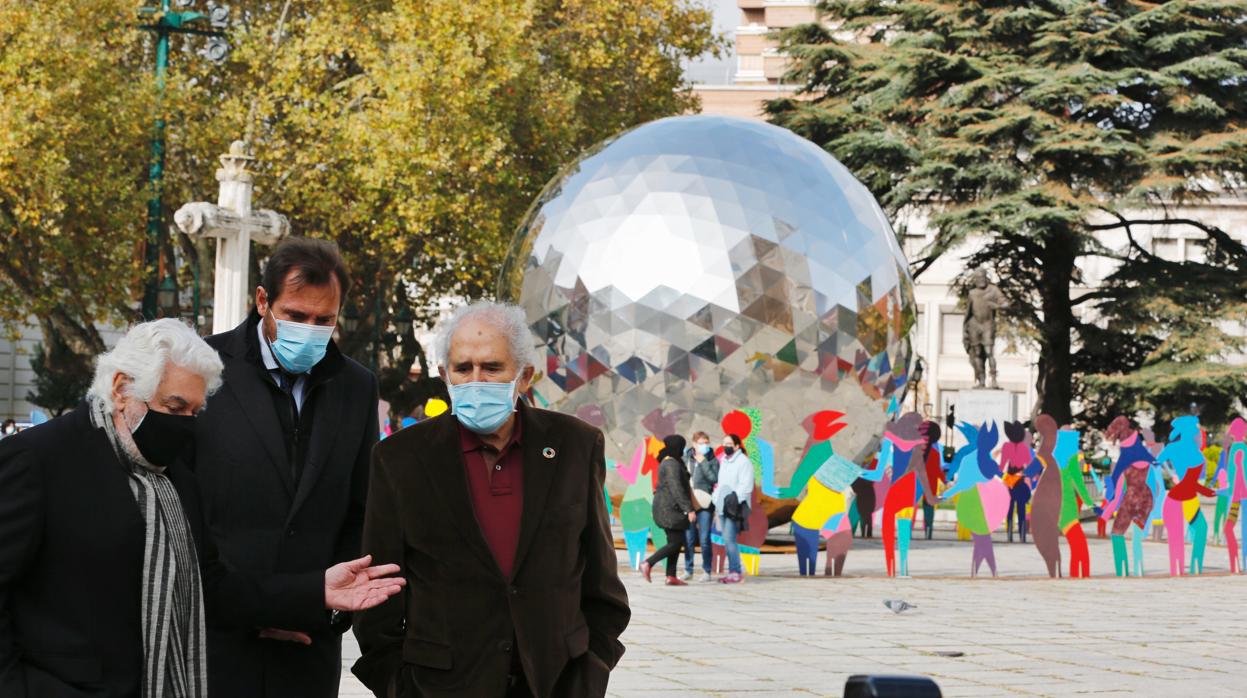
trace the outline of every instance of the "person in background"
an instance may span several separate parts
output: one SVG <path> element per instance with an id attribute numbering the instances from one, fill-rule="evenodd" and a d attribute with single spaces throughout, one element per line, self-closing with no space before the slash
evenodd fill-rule
<path id="1" fill-rule="evenodd" d="M 4 420 L 2 427 L 0 425 L 0 438 L 6 437 L 18 433 L 17 425 L 15 420 L 11 418 Z"/>
<path id="2" fill-rule="evenodd" d="M 731 584 L 743 582 L 741 557 L 737 543 L 737 537 L 748 521 L 751 498 L 754 486 L 754 470 L 738 435 L 729 433 L 722 440 L 723 458 L 719 468 L 718 486 L 713 493 L 713 505 L 717 513 L 730 573 L 719 579 L 721 583 Z"/>
<path id="3" fill-rule="evenodd" d="M 688 474 L 683 461 L 685 441 L 681 435 L 671 435 L 664 438 L 664 447 L 658 455 L 659 465 L 659 479 L 652 503 L 652 511 L 655 524 L 662 528 L 666 534 L 666 543 L 640 565 L 640 572 L 647 582 L 651 582 L 651 567 L 661 560 L 666 560 L 666 584 L 670 586 L 683 586 L 687 584 L 675 575 L 680 551 L 685 545 L 685 532 L 696 517 L 694 510 Z"/>
<path id="4" fill-rule="evenodd" d="M 715 456 L 715 447 L 710 445 L 710 436 L 703 431 L 698 431 L 693 437 L 693 445 L 690 450 L 691 460 L 687 460 L 692 473 L 693 485 L 693 508 L 697 513 L 697 518 L 688 528 L 689 535 L 685 538 L 686 545 L 685 562 L 686 580 L 692 579 L 693 557 L 693 543 L 700 543 L 702 556 L 702 574 L 699 582 L 711 582 L 710 571 L 713 549 L 710 544 L 710 535 L 715 515 L 715 507 L 709 501 L 704 507 L 698 499 L 698 492 L 708 500 L 718 483 L 718 460 Z"/>
<path id="5" fill-rule="evenodd" d="M 708 521 L 708 511 L 702 508 L 696 498 L 696 490 L 700 489 L 707 494 L 713 490 L 713 482 L 717 480 L 718 463 L 713 451 L 708 434 L 703 431 L 693 433 L 692 443 L 685 453 L 684 460 L 693 483 L 694 496 L 692 501 L 697 518 L 691 522 L 686 532 L 684 581 L 691 580 L 693 576 L 694 560 L 697 544 L 701 541 L 705 572 L 705 577 L 709 576 L 711 554 L 709 546 L 710 527 Z M 697 469 L 699 465 L 713 463 L 714 475 L 709 487 L 697 488 Z M 703 525 L 702 511 L 707 511 L 707 523 Z"/>

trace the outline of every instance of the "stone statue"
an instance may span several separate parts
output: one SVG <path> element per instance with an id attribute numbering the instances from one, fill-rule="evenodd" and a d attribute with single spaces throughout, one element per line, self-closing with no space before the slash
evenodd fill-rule
<path id="1" fill-rule="evenodd" d="M 176 210 L 174 222 L 186 235 L 217 238 L 217 247 L 214 289 L 213 333 L 227 332 L 245 319 L 250 296 L 255 290 L 249 284 L 251 242 L 268 245 L 274 244 L 288 234 L 290 227 L 286 216 L 270 210 L 252 210 L 254 176 L 246 167 L 255 159 L 247 153 L 245 142 L 233 141 L 227 154 L 219 156 L 222 166 L 215 172 L 219 185 L 218 203 L 198 202 L 189 203 Z"/>
<path id="2" fill-rule="evenodd" d="M 963 344 L 970 357 L 975 376 L 975 387 L 997 389 L 997 367 L 994 355 L 995 325 L 996 311 L 1007 307 L 1008 303 L 1004 295 L 996 285 L 990 283 L 985 269 L 977 269 L 972 276 L 973 285 L 968 293 L 966 317 L 963 327 Z M 985 383 L 985 369 L 990 369 L 990 384 Z"/>

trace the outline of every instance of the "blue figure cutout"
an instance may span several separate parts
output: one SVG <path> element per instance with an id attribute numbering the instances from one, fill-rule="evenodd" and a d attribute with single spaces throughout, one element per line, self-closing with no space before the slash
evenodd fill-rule
<path id="1" fill-rule="evenodd" d="M 1165 498 L 1163 518 L 1169 546 L 1170 570 L 1172 576 L 1181 576 L 1184 553 L 1183 525 L 1188 523 L 1192 546 L 1190 574 L 1202 573 L 1207 531 L 1207 525 L 1199 506 L 1198 495 L 1214 496 L 1215 492 L 1201 484 L 1205 466 L 1205 460 L 1200 447 L 1202 436 L 1197 416 L 1187 415 L 1172 420 L 1170 441 L 1157 456 L 1157 461 L 1170 466 L 1176 483 Z"/>

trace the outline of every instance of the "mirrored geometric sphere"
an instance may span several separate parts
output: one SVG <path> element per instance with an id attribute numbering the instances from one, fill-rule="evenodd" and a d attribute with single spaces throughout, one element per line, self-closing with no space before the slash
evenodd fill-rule
<path id="1" fill-rule="evenodd" d="M 632 129 L 594 148 L 556 177 L 543 191 L 520 228 L 502 272 L 500 297 L 520 303 L 542 345 L 535 402 L 599 425 L 607 435 L 607 456 L 625 470 L 647 438 L 706 430 L 716 445 L 724 434 L 719 421 L 732 410 L 745 410 L 771 454 L 758 486 L 773 497 L 783 489 L 815 438 L 814 414 L 831 409 L 844 415 L 831 441 L 836 453 L 863 464 L 875 454 L 889 404 L 903 395 L 913 355 L 909 340 L 915 309 L 906 260 L 885 215 L 869 191 L 827 152 L 779 126 L 716 115 L 667 118 Z M 619 493 L 629 484 L 615 472 L 608 477 L 611 492 Z"/>

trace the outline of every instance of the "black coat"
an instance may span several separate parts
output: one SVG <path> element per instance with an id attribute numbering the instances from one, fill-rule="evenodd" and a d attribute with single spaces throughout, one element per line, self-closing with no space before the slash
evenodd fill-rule
<path id="1" fill-rule="evenodd" d="M 516 557 L 510 579 L 502 574 L 475 519 L 456 418 L 448 413 L 395 433 L 375 449 L 363 547 L 379 563 L 398 563 L 408 583 L 403 592 L 372 610 L 356 614 L 355 629 L 363 654 L 352 670 L 377 696 L 491 698 L 503 696 L 513 652 L 518 652 L 536 697 L 589 698 L 605 695 L 609 672 L 624 652 L 619 639 L 631 615 L 609 527 L 603 489 L 605 470 L 603 434 L 575 417 L 522 406 L 523 504 Z"/>
<path id="2" fill-rule="evenodd" d="M 668 456 L 659 464 L 659 479 L 652 503 L 652 514 L 656 525 L 666 530 L 686 530 L 689 526 L 687 515 L 693 511 L 691 502 L 692 494 L 687 470 L 681 461 Z"/>
<path id="3" fill-rule="evenodd" d="M 140 605 L 145 530 L 126 467 L 117 458 L 103 430 L 92 426 L 86 406 L 0 441 L 0 697 L 15 698 L 140 698 L 143 650 Z M 224 625 L 249 624 L 280 625 L 307 622 L 323 614 L 323 580 L 312 587 L 300 576 L 267 577 L 260 582 L 227 571 L 203 536 L 194 475 L 180 462 L 166 471 L 178 494 L 198 548 L 207 612 Z"/>
<path id="4" fill-rule="evenodd" d="M 299 427 L 307 455 L 296 487 L 274 396 L 285 397 L 263 366 L 256 327 L 260 317 L 254 312 L 239 328 L 207 339 L 224 361 L 224 386 L 209 399 L 206 411 L 198 419 L 195 464 L 204 505 L 205 521 L 225 562 L 254 573 L 296 573 L 321 577 L 328 566 L 359 557 L 370 452 L 378 437 L 377 386 L 373 373 L 340 354 L 331 342 L 327 355 L 310 373 L 302 412 L 307 421 Z M 285 629 L 307 632 L 313 640 L 311 646 L 258 638 L 259 628 L 223 629 L 209 613 L 210 686 L 215 696 L 258 698 L 336 698 L 340 679 L 340 635 L 347 623 L 332 624 L 327 611 L 312 623 Z"/>

